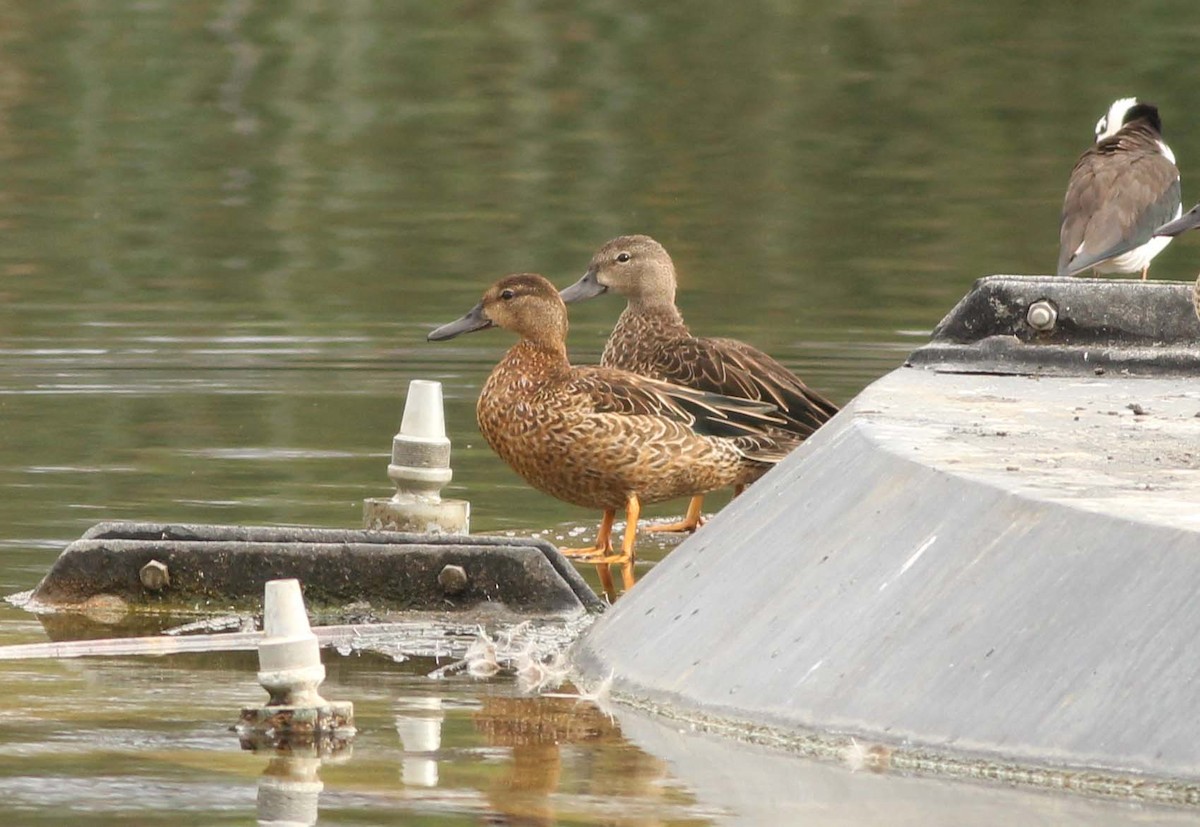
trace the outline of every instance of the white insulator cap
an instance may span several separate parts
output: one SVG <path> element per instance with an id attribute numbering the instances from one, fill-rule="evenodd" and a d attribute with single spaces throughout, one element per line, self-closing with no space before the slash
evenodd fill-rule
<path id="1" fill-rule="evenodd" d="M 445 435 L 445 428 L 441 384 L 435 381 L 413 380 L 409 384 L 400 431 L 393 437 L 392 460 L 388 468 L 388 474 L 398 489 L 393 501 L 400 503 L 412 500 L 429 503 L 440 502 L 440 490 L 453 478 L 450 466 L 450 441 Z"/>
<path id="2" fill-rule="evenodd" d="M 258 681 L 271 695 L 271 705 L 314 706 L 326 703 L 315 690 L 325 678 L 325 670 L 320 658 L 318 641 L 310 628 L 298 580 L 293 579 L 267 581 L 264 596 L 264 635 L 258 646 L 259 660 Z"/>
<path id="3" fill-rule="evenodd" d="M 444 419 L 442 387 L 440 382 L 427 380 L 412 380 L 409 385 L 399 435 L 424 440 L 445 440 L 446 436 Z"/>

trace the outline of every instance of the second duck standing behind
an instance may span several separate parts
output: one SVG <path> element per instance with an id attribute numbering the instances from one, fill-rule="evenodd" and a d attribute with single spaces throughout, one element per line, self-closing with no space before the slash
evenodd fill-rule
<path id="1" fill-rule="evenodd" d="M 566 303 L 588 299 L 611 290 L 626 298 L 627 304 L 608 340 L 600 363 L 704 391 L 749 400 L 768 402 L 780 408 L 787 421 L 785 429 L 804 440 L 839 410 L 835 405 L 770 356 L 742 341 L 726 338 L 693 337 L 675 304 L 676 278 L 674 263 L 663 246 L 647 235 L 627 235 L 613 239 L 596 251 L 583 278 L 560 293 Z M 701 522 L 702 496 L 693 497 L 683 521 L 648 530 L 693 531 Z"/>

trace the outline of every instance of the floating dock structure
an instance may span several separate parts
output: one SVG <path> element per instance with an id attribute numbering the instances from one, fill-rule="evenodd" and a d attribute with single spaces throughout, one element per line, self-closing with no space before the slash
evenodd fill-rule
<path id="1" fill-rule="evenodd" d="M 574 648 L 577 662 L 590 677 L 614 676 L 614 694 L 647 709 L 744 737 L 830 757 L 849 747 L 888 756 L 889 765 L 1192 803 L 1200 802 L 1200 457 L 1200 326 L 1191 309 L 1190 284 L 994 276 L 980 281 L 906 365 L 873 384 L 793 454 L 682 544 L 590 628 Z"/>
<path id="2" fill-rule="evenodd" d="M 981 280 L 902 367 L 867 388 L 834 419 L 657 566 L 583 634 L 573 652 L 584 678 L 612 679 L 616 697 L 673 719 L 868 768 L 924 771 L 1176 803 L 1200 804 L 1200 599 L 1200 332 L 1187 283 L 999 276 Z M 255 604 L 266 580 L 297 576 L 316 606 L 368 602 L 373 609 L 425 612 L 513 611 L 572 617 L 604 607 L 570 564 L 548 542 L 491 537 L 407 535 L 394 532 L 109 523 L 97 525 L 65 551 L 33 594 L 35 604 L 80 606 L 99 596 L 135 606 Z"/>
<path id="3" fill-rule="evenodd" d="M 34 607 L 77 608 L 98 597 L 163 609 L 200 609 L 257 608 L 267 581 L 280 578 L 300 579 L 309 605 L 327 608 L 356 604 L 358 612 L 486 612 L 490 617 L 504 611 L 513 616 L 550 615 L 568 616 L 601 609 L 604 605 L 557 548 L 543 540 L 465 535 L 417 535 L 383 531 L 112 522 L 95 525 L 63 551 L 31 596 Z"/>

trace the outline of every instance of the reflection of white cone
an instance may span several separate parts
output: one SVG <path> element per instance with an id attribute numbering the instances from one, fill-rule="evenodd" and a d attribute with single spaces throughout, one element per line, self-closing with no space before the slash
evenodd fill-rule
<path id="1" fill-rule="evenodd" d="M 402 783 L 406 786 L 432 788 L 437 787 L 439 778 L 438 762 L 434 759 L 422 756 L 405 756 L 402 760 L 401 777 Z"/>
<path id="2" fill-rule="evenodd" d="M 405 753 L 402 762 L 401 779 L 406 786 L 437 787 L 439 777 L 437 760 L 430 755 L 440 749 L 443 722 L 445 717 L 441 697 L 405 698 L 402 712 L 398 711 L 395 717 L 395 728 Z"/>
<path id="3" fill-rule="evenodd" d="M 311 707 L 325 705 L 325 701 L 316 691 L 325 678 L 325 669 L 320 660 L 319 643 L 310 628 L 299 584 L 295 579 L 268 581 L 264 595 L 264 634 L 258 648 L 260 668 L 257 679 L 270 695 L 270 705 L 304 706 Z"/>
<path id="4" fill-rule="evenodd" d="M 401 741 L 404 751 L 408 753 L 428 753 L 437 751 L 440 747 L 441 737 L 442 719 L 438 718 L 397 717 L 395 727 Z"/>
<path id="5" fill-rule="evenodd" d="M 259 780 L 257 800 L 257 822 L 260 827 L 306 827 L 317 824 L 319 796 L 324 787 L 317 774 L 321 761 L 315 758 L 278 757 L 272 760 Z"/>

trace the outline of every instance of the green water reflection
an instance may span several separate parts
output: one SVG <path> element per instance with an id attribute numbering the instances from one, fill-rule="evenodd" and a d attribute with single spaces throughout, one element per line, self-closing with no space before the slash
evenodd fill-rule
<path id="1" fill-rule="evenodd" d="M 473 423 L 473 397 L 507 340 L 494 332 L 435 347 L 423 341 L 431 326 L 462 314 L 496 276 L 538 269 L 563 286 L 576 279 L 596 246 L 620 232 L 650 232 L 673 252 L 682 277 L 680 304 L 697 332 L 744 337 L 769 351 L 840 402 L 900 362 L 978 275 L 1047 272 L 1056 256 L 1059 202 L 1069 169 L 1111 99 L 1137 93 L 1158 102 L 1184 175 L 1185 201 L 1200 142 L 1191 78 L 1200 23 L 1192 2 L 1101 4 L 898 2 L 782 3 L 337 2 L 18 0 L 4 4 L 0 59 L 0 590 L 32 588 L 62 545 L 101 518 L 357 526 L 362 498 L 387 492 L 384 465 L 408 379 L 443 380 L 456 469 L 451 494 L 472 500 L 475 530 L 565 533 L 592 530 L 596 516 L 533 493 L 485 449 Z M 37 692 L 5 692 L 0 721 L 19 720 L 35 695 L 45 696 L 30 743 L 77 721 L 54 704 L 106 666 L 48 665 L 35 668 Z M 105 731 L 93 743 L 7 768 L 73 780 L 103 771 L 132 784 L 157 760 L 133 747 L 113 765 Z M 247 795 L 260 766 L 216 733 L 197 757 L 177 743 L 166 760 Z M 116 668 L 135 677 L 129 695 L 102 680 L 86 698 L 97 710 L 126 709 L 128 730 L 154 705 L 154 681 L 189 682 L 190 673 L 126 661 Z M 619 308 L 614 300 L 573 308 L 572 349 L 578 360 L 595 359 Z M 1154 277 L 1193 278 L 1200 259 L 1195 240 L 1180 240 L 1155 262 Z M 0 642 L 41 639 L 40 625 L 9 609 L 0 612 Z M 79 808 L 63 786 L 43 823 Z M 385 695 L 419 690 L 380 668 Z M 205 700 L 225 713 L 243 700 L 239 690 Z M 193 789 L 202 822 L 226 817 Z M 469 685 L 449 692 L 455 703 L 482 704 Z M 669 806 L 644 824 L 687 820 Z M 491 756 L 464 719 L 460 737 Z M 579 784 L 594 784 L 601 771 L 581 768 Z M 491 771 L 516 772 L 509 753 Z M 0 743 L 27 743 L 3 726 Z M 593 812 L 579 823 L 620 821 Z"/>
<path id="2" fill-rule="evenodd" d="M 258 704 L 266 697 L 253 683 L 254 655 L 175 656 L 156 660 L 67 661 L 48 665 L 11 664 L 0 678 L 8 702 L 22 709 L 21 716 L 4 716 L 4 748 L 0 756 L 0 808 L 15 825 L 49 825 L 84 816 L 89 824 L 238 824 L 284 818 L 268 792 L 273 780 L 318 782 L 324 787 L 289 795 L 289 807 L 320 813 L 322 823 L 467 825 L 508 817 L 519 824 L 585 823 L 687 825 L 710 824 L 712 814 L 669 777 L 665 763 L 623 741 L 618 723 L 591 705 L 567 699 L 519 698 L 509 682 L 479 682 L 463 677 L 434 682 L 424 677 L 436 664 L 422 660 L 400 666 L 374 657 L 332 659 L 325 687 L 330 697 L 354 696 L 359 735 L 345 752 L 318 761 L 299 752 L 292 761 L 239 749 L 229 726 L 241 706 Z"/>

